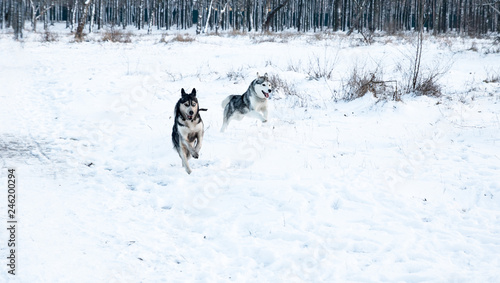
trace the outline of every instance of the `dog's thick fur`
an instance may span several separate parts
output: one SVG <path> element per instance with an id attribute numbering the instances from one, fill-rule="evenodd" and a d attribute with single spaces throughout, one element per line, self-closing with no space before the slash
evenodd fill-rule
<path id="1" fill-rule="evenodd" d="M 172 131 L 172 142 L 182 161 L 182 164 L 189 175 L 192 171 L 189 165 L 188 160 L 191 156 L 197 159 L 201 148 L 204 132 L 204 125 L 199 112 L 201 110 L 207 110 L 205 109 L 199 109 L 198 100 L 196 97 L 196 89 L 193 88 L 192 92 L 188 94 L 185 93 L 184 89 L 180 90 L 182 95 L 175 106 L 174 115 L 175 119 Z"/>
<path id="2" fill-rule="evenodd" d="M 267 122 L 268 113 L 267 104 L 267 100 L 272 91 L 272 87 L 269 81 L 267 73 L 263 76 L 259 76 L 257 72 L 257 78 L 252 81 L 246 92 L 242 95 L 229 95 L 222 103 L 222 107 L 224 108 L 223 121 L 221 132 L 224 132 L 231 120 L 235 119 L 240 120 L 245 116 L 255 117 L 263 122 Z"/>

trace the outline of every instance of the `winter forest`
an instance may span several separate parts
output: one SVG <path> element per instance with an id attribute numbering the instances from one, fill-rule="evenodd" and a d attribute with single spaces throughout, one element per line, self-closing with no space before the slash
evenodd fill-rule
<path id="1" fill-rule="evenodd" d="M 0 0 L 0 191 L 0 209 L 4 215 L 0 229 L 0 282 L 160 282 L 216 283 L 255 282 L 317 283 L 322 282 L 476 282 L 499 283 L 500 275 L 500 0 Z M 188 144 L 196 132 L 186 129 L 203 129 L 203 146 L 190 155 L 190 174 L 171 136 L 185 130 Z M 227 97 L 242 97 L 236 105 L 247 115 L 225 128 Z M 243 95 L 258 90 L 265 96 L 247 99 L 258 106 L 267 103 L 268 117 L 243 108 Z M 182 104 L 198 111 L 181 118 L 176 108 Z M 196 106 L 182 101 L 184 91 L 197 94 Z M 268 74 L 265 88 L 256 89 L 259 77 Z M 189 126 L 197 115 L 202 124 Z"/>
<path id="2" fill-rule="evenodd" d="M 67 27 L 73 31 L 80 23 L 82 31 L 86 23 L 88 32 L 108 26 L 134 26 L 138 29 L 187 29 L 196 23 L 199 33 L 223 30 L 246 31 L 281 31 L 292 28 L 299 32 L 312 31 L 356 31 L 367 34 L 377 30 L 392 34 L 403 31 L 417 30 L 421 27 L 434 34 L 452 32 L 474 36 L 500 31 L 500 1 L 496 0 L 85 0 L 0 0 L 1 29 L 13 27 L 17 36 L 22 36 L 23 25 L 29 21 L 35 31 L 39 22 L 43 23 L 44 30 L 56 22 L 65 22 Z"/>

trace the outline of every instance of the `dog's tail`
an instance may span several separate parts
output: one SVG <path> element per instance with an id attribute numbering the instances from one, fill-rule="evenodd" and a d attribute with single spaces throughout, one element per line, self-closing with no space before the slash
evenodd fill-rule
<path id="1" fill-rule="evenodd" d="M 237 95 L 231 95 L 229 96 L 222 101 L 221 106 L 223 108 L 227 107 L 226 106 L 233 97 Z"/>
<path id="2" fill-rule="evenodd" d="M 201 108 L 197 111 L 207 111 L 209 110 L 205 108 Z"/>

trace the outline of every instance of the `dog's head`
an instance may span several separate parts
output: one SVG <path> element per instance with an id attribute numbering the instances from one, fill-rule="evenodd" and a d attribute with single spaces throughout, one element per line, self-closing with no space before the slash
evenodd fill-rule
<path id="1" fill-rule="evenodd" d="M 254 82 L 254 89 L 257 94 L 258 97 L 262 99 L 269 98 L 269 96 L 273 89 L 268 77 L 267 73 L 264 74 L 264 76 L 260 76 L 257 72 L 257 78 Z"/>
<path id="2" fill-rule="evenodd" d="M 175 109 L 175 115 L 180 115 L 182 116 L 184 120 L 193 120 L 198 114 L 199 108 L 198 104 L 198 100 L 196 97 L 196 89 L 193 88 L 193 89 L 190 94 L 187 94 L 183 88 L 181 90 L 181 97 L 177 103 Z"/>

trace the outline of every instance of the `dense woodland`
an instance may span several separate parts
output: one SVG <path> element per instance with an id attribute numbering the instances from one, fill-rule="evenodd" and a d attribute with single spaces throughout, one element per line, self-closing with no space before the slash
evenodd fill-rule
<path id="1" fill-rule="evenodd" d="M 47 29 L 55 22 L 65 22 L 69 30 L 79 32 L 90 32 L 107 27 L 122 27 L 133 26 L 138 29 L 167 29 L 187 29 L 197 24 L 197 32 L 218 32 L 222 30 L 247 31 L 280 31 L 292 29 L 300 32 L 311 31 L 339 31 L 369 33 L 376 31 L 391 33 L 423 29 L 427 32 L 436 33 L 452 32 L 474 36 L 500 31 L 500 0 L 0 0 L 0 29 L 13 28 L 17 37 L 22 35 L 22 31 L 30 25 L 32 30 Z"/>

